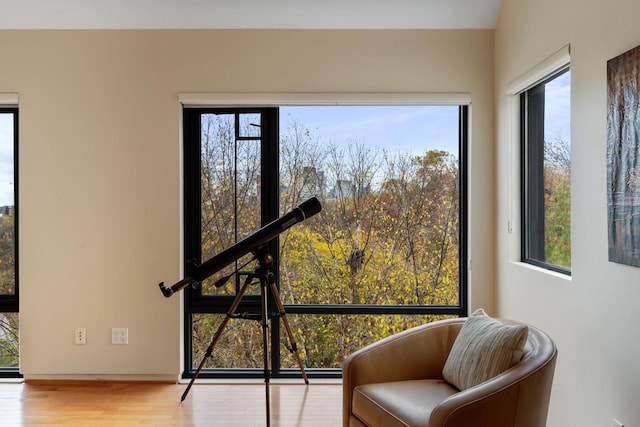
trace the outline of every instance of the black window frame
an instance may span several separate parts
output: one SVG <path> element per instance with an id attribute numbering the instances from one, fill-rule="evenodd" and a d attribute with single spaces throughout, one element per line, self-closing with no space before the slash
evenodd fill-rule
<path id="1" fill-rule="evenodd" d="M 213 113 L 217 114 L 258 113 L 262 114 L 263 144 L 261 154 L 261 187 L 261 224 L 265 225 L 279 216 L 279 112 L 279 107 L 197 107 L 183 106 L 184 228 L 184 269 L 186 278 L 194 264 L 201 262 L 200 235 L 200 118 L 202 114 Z M 359 305 L 284 305 L 287 314 L 373 314 L 448 315 L 464 317 L 468 315 L 468 276 L 467 207 L 469 106 L 459 105 L 459 116 L 459 205 L 459 306 L 381 306 Z M 203 313 L 225 314 L 233 301 L 233 296 L 210 296 L 202 295 L 200 288 L 185 288 L 184 309 L 184 365 L 183 378 L 191 378 L 194 374 L 192 351 L 192 315 Z M 229 369 L 218 368 L 200 371 L 199 378 L 263 378 L 263 369 Z M 280 368 L 280 351 L 271 351 L 271 378 L 300 378 L 299 369 Z M 304 368 L 308 376 L 318 378 L 341 378 L 341 369 L 331 368 L 312 369 Z M 238 312 L 259 308 L 259 296 L 245 295 Z M 272 349 L 280 345 L 280 326 L 278 318 L 274 318 L 270 328 Z M 269 245 L 274 259 L 272 270 L 278 278 L 279 242 L 276 236 Z M 267 187 L 277 191 L 264 191 Z"/>
<path id="2" fill-rule="evenodd" d="M 19 239 L 18 232 L 19 228 L 18 201 L 18 152 L 19 130 L 19 107 L 0 106 L 0 114 L 13 114 L 13 163 L 14 193 L 14 246 L 15 274 L 14 292 L 12 295 L 4 294 L 0 294 L 0 313 L 19 313 L 19 307 Z M 0 367 L 0 378 L 22 378 L 18 368 L 8 367 Z"/>
<path id="3" fill-rule="evenodd" d="M 271 186 L 277 188 L 278 166 L 279 151 L 270 149 L 278 142 L 278 109 L 269 107 L 261 108 L 214 108 L 210 107 L 196 108 L 183 107 L 184 197 L 184 241 L 185 277 L 189 277 L 194 266 L 203 262 L 199 237 L 201 226 L 200 159 L 201 153 L 200 136 L 201 124 L 200 119 L 202 114 L 261 114 L 262 143 L 261 150 L 261 187 Z M 185 289 L 184 312 L 184 365 L 183 378 L 191 378 L 194 374 L 192 352 L 192 314 L 226 314 L 235 297 L 230 295 L 220 296 L 203 295 L 200 287 Z M 278 218 L 278 194 L 271 194 L 267 191 L 262 191 L 260 196 L 261 208 L 261 226 Z M 205 368 L 198 377 L 205 378 L 258 378 L 263 376 L 263 370 L 216 369 L 215 375 Z M 244 295 L 237 312 L 255 312 L 260 310 L 260 297 L 256 295 Z M 277 236 L 269 242 L 273 261 L 271 269 L 277 277 L 279 254 L 274 248 L 279 247 L 279 240 Z M 271 330 L 272 337 L 271 345 L 279 345 L 279 329 L 276 325 L 278 319 L 273 319 Z M 275 367 L 274 358 L 280 356 L 272 353 L 271 365 Z M 276 370 L 272 369 L 272 377 L 278 377 Z M 187 236 L 199 236 L 191 239 Z"/>
<path id="4" fill-rule="evenodd" d="M 545 261 L 545 235 L 544 170 L 544 157 L 545 85 L 571 70 L 568 64 L 554 72 L 540 82 L 520 93 L 520 112 L 521 184 L 521 261 L 525 263 L 555 272 L 571 276 L 571 269 L 550 263 Z"/>

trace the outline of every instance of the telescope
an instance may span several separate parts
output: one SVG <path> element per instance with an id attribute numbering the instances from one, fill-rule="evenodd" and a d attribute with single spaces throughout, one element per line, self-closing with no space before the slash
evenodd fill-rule
<path id="1" fill-rule="evenodd" d="M 292 226 L 307 219 L 321 211 L 321 205 L 319 201 L 315 196 L 303 202 L 288 213 L 261 228 L 251 235 L 238 242 L 207 261 L 195 267 L 191 277 L 187 277 L 170 287 L 166 286 L 164 282 L 160 282 L 159 286 L 163 294 L 167 298 L 189 285 L 198 285 L 204 280 L 245 255 L 255 250 Z"/>

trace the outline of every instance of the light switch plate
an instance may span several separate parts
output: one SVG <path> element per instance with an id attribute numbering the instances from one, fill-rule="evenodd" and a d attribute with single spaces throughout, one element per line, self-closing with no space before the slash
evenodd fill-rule
<path id="1" fill-rule="evenodd" d="M 112 328 L 112 344 L 117 344 L 119 345 L 124 344 L 128 344 L 128 328 Z"/>

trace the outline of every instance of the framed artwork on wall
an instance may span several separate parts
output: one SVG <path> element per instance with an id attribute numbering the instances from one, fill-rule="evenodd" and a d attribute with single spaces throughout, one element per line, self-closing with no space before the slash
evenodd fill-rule
<path id="1" fill-rule="evenodd" d="M 607 192 L 609 261 L 640 267 L 640 46 L 607 61 Z"/>

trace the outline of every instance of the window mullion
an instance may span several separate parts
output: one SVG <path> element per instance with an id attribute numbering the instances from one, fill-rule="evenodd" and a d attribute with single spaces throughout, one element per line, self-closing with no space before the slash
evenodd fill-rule
<path id="1" fill-rule="evenodd" d="M 528 94 L 528 119 L 526 148 L 528 161 L 527 178 L 528 195 L 527 214 L 529 226 L 529 232 L 527 237 L 528 245 L 528 256 L 541 262 L 545 262 L 545 216 L 544 193 L 544 154 L 545 92 L 544 84 L 532 89 Z"/>

